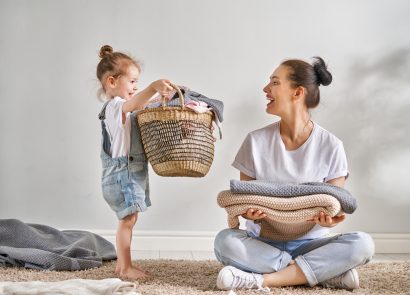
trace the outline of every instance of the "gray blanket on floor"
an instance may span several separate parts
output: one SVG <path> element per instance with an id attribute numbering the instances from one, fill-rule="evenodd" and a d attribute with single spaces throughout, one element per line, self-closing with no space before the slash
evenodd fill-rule
<path id="1" fill-rule="evenodd" d="M 339 202 L 343 211 L 346 213 L 351 214 L 356 210 L 357 206 L 356 198 L 351 195 L 349 191 L 340 187 L 325 183 L 317 182 L 310 182 L 298 184 L 280 183 L 258 180 L 249 181 L 231 180 L 230 183 L 230 192 L 235 193 L 251 194 L 275 197 L 292 197 L 317 194 L 327 194 L 336 198 Z"/>
<path id="2" fill-rule="evenodd" d="M 113 244 L 98 235 L 86 231 L 70 230 L 61 231 L 45 225 L 31 224 L 27 224 L 15 219 L 0 219 L 0 266 L 17 266 L 35 269 L 50 270 L 79 270 L 98 267 L 102 265 L 102 261 L 107 260 L 112 260 L 116 258 L 116 253 Z"/>

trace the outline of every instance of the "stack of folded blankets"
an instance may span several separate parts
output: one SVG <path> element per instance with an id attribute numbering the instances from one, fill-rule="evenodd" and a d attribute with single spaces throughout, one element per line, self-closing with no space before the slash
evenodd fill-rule
<path id="1" fill-rule="evenodd" d="M 260 237 L 276 240 L 291 240 L 302 236 L 311 230 L 316 224 L 311 220 L 321 212 L 333 217 L 343 212 L 351 215 L 357 207 L 356 199 L 345 189 L 330 184 L 318 182 L 313 182 L 297 184 L 288 184 L 257 180 L 251 181 L 230 180 L 230 190 L 220 192 L 218 196 L 218 203 L 220 207 L 225 208 L 228 214 L 228 224 L 230 228 L 239 228 L 239 216 L 246 213 L 249 208 L 260 210 L 267 215 L 261 221 Z"/>

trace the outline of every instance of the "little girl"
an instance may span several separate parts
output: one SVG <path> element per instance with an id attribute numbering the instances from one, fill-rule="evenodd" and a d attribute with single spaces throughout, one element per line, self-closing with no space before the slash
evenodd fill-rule
<path id="1" fill-rule="evenodd" d="M 142 109 L 152 96 L 158 92 L 162 96 L 167 97 L 171 88 L 169 80 L 158 80 L 153 82 L 145 89 L 137 93 L 137 85 L 141 69 L 140 64 L 126 54 L 119 52 L 114 52 L 111 46 L 106 45 L 101 47 L 99 55 L 101 59 L 97 67 L 97 76 L 102 86 L 102 91 L 108 100 L 104 105 L 99 115 L 102 127 L 102 140 L 101 157 L 103 170 L 102 177 L 102 190 L 104 198 L 110 206 L 116 213 L 119 220 L 116 236 L 117 255 L 118 259 L 115 271 L 120 277 L 134 279 L 144 279 L 149 277 L 143 270 L 132 265 L 130 247 L 132 236 L 132 230 L 138 218 L 138 212 L 143 212 L 151 205 L 149 197 L 148 170 L 147 162 L 141 142 L 139 130 L 136 124 L 136 117 L 134 111 Z"/>

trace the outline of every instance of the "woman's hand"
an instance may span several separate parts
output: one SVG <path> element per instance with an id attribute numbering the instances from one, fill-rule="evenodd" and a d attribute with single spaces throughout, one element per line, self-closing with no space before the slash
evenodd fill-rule
<path id="1" fill-rule="evenodd" d="M 313 220 L 309 220 L 312 221 L 313 221 L 323 227 L 333 227 L 344 220 L 346 216 L 343 214 L 332 217 L 328 215 L 324 214 L 324 212 L 320 212 L 320 214 L 319 215 L 314 217 Z"/>
<path id="2" fill-rule="evenodd" d="M 266 214 L 261 211 L 256 209 L 250 209 L 252 208 L 248 209 L 246 213 L 241 215 L 243 218 L 251 220 L 257 220 L 262 219 L 266 217 Z"/>

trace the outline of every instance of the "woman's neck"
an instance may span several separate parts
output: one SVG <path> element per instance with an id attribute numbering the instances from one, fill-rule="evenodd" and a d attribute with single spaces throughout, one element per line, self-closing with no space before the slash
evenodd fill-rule
<path id="1" fill-rule="evenodd" d="M 313 129 L 313 123 L 310 119 L 310 115 L 306 112 L 298 116 L 298 115 L 289 116 L 288 118 L 282 116 L 280 123 L 280 134 L 283 141 L 287 150 L 294 150 L 300 147 L 309 137 Z"/>

